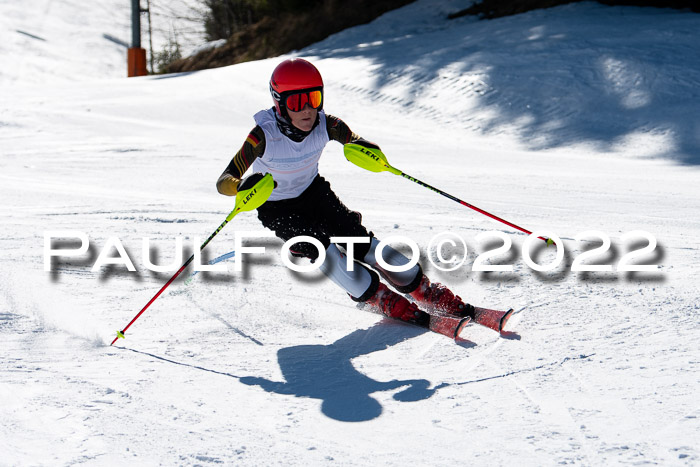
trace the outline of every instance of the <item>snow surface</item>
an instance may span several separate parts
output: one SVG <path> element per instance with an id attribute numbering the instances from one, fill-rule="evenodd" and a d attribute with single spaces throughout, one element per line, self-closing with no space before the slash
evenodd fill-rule
<path id="1" fill-rule="evenodd" d="M 253 125 L 252 113 L 271 104 L 266 83 L 279 58 L 196 73 L 121 79 L 122 54 L 110 40 L 92 43 L 99 54 L 87 58 L 68 45 L 75 38 L 123 32 L 128 22 L 128 4 L 81 3 L 90 13 L 77 30 L 53 14 L 29 18 L 3 3 L 2 32 L 21 30 L 51 40 L 50 50 L 24 34 L 0 45 L 5 64 L 22 57 L 20 66 L 4 66 L 0 75 L 0 208 L 3 234 L 0 243 L 0 465 L 89 464 L 381 465 L 630 464 L 697 465 L 700 461 L 699 383 L 700 143 L 700 16 L 683 11 L 576 4 L 490 21 L 444 20 L 446 13 L 464 8 L 464 1 L 419 1 L 298 52 L 316 63 L 326 79 L 326 110 L 344 119 L 358 133 L 380 144 L 393 165 L 470 203 L 531 230 L 545 229 L 560 236 L 566 251 L 564 264 L 550 273 L 537 273 L 525 264 L 519 250 L 527 236 L 397 176 L 367 173 L 343 160 L 341 145 L 329 143 L 320 168 L 347 205 L 363 213 L 365 224 L 381 238 L 402 234 L 419 243 L 426 272 L 475 304 L 517 310 L 504 335 L 472 324 L 458 342 L 362 311 L 320 273 L 295 274 L 280 262 L 278 239 L 253 241 L 268 248 L 265 256 L 252 256 L 240 274 L 228 259 L 228 272 L 198 274 L 191 283 L 175 282 L 112 348 L 108 343 L 171 276 L 144 268 L 141 237 L 151 237 L 159 265 L 173 261 L 175 237 L 185 237 L 189 255 L 194 237 L 207 238 L 231 211 L 233 200 L 217 194 L 213 184 Z M 571 272 L 573 259 L 601 243 L 575 239 L 588 229 L 611 236 L 612 248 L 593 262 L 616 265 L 625 252 L 647 245 L 641 236 L 622 241 L 624 233 L 643 229 L 659 240 L 655 251 L 634 261 L 659 266 L 652 272 Z M 43 271 L 44 232 L 67 229 L 83 231 L 91 238 L 87 255 L 55 261 L 53 273 Z M 444 230 L 461 236 L 470 249 L 465 265 L 452 273 L 439 271 L 427 261 L 429 240 Z M 470 270 L 477 254 L 500 244 L 475 238 L 493 229 L 508 232 L 514 247 L 494 260 L 515 266 L 512 272 L 481 273 Z M 211 259 L 232 251 L 235 232 L 262 229 L 254 214 L 242 213 L 211 242 L 204 255 Z M 112 236 L 122 241 L 138 272 L 112 265 L 93 273 L 91 267 Z M 555 258 L 552 246 L 534 255 L 542 265 Z M 44 2 L 52 14 L 77 2 Z M 80 77 L 69 73 L 76 62 L 82 65 Z"/>
<path id="2" fill-rule="evenodd" d="M 43 0 L 15 1 L 6 0 L 0 3 L 0 53 L 4 66 L 0 67 L 0 84 L 5 85 L 15 82 L 38 84 L 59 81 L 82 81 L 108 77 L 126 77 L 127 48 L 132 44 L 130 0 L 101 0 L 97 2 L 88 2 L 77 0 Z M 144 13 L 141 17 L 141 46 L 147 50 L 150 58 L 151 45 L 155 55 L 160 52 L 170 43 L 179 43 L 183 54 L 187 56 L 205 43 L 204 27 L 199 19 L 203 9 L 201 0 L 171 0 L 167 2 L 152 0 L 151 5 L 151 36 L 148 31 L 148 16 Z M 146 9 L 146 1 L 141 1 L 141 7 Z"/>

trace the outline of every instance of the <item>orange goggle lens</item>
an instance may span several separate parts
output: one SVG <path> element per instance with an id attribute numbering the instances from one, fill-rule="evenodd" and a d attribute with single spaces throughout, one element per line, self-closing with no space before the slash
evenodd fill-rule
<path id="1" fill-rule="evenodd" d="M 319 89 L 315 91 L 305 92 L 290 95 L 286 99 L 285 104 L 288 110 L 295 112 L 300 112 L 308 103 L 312 109 L 316 109 L 320 107 L 322 102 L 322 93 Z"/>

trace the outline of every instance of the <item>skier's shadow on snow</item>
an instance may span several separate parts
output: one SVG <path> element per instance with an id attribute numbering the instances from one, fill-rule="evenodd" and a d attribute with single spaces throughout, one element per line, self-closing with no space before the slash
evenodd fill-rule
<path id="1" fill-rule="evenodd" d="M 239 379 L 243 384 L 259 386 L 268 392 L 313 398 L 322 400 L 321 410 L 327 416 L 336 420 L 348 422 L 357 422 L 370 420 L 380 416 L 383 410 L 382 405 L 370 395 L 376 392 L 393 390 L 408 386 L 393 396 L 395 400 L 404 402 L 424 400 L 432 396 L 439 389 L 448 385 L 444 383 L 432 388 L 430 381 L 423 379 L 377 381 L 358 371 L 353 365 L 351 359 L 381 350 L 426 332 L 387 319 L 368 329 L 358 330 L 328 345 L 303 345 L 283 348 L 278 351 L 278 360 L 285 382 L 279 382 L 257 377 L 243 377 Z M 396 328 L 401 327 L 400 333 Z"/>

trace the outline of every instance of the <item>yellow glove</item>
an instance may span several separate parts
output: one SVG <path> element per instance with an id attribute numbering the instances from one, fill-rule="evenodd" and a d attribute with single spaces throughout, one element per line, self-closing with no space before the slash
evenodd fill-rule
<path id="1" fill-rule="evenodd" d="M 235 178 L 229 174 L 222 174 L 216 184 L 218 192 L 224 195 L 231 196 L 235 196 L 238 192 L 238 187 L 241 181 L 241 180 Z"/>

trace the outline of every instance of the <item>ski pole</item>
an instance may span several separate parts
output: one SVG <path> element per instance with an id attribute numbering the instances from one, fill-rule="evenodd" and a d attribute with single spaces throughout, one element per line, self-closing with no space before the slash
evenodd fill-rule
<path id="1" fill-rule="evenodd" d="M 344 155 L 349 161 L 362 168 L 372 172 L 388 172 L 403 177 L 465 206 L 513 228 L 530 235 L 532 232 L 481 209 L 445 192 L 409 175 L 390 165 L 382 151 L 377 148 L 371 148 L 355 143 L 349 143 L 344 145 Z M 551 239 L 543 237 L 538 237 L 549 245 L 554 243 Z"/>
<path id="2" fill-rule="evenodd" d="M 272 175 L 269 173 L 263 176 L 259 174 L 252 175 L 243 182 L 236 196 L 235 207 L 218 228 L 204 241 L 200 247 L 200 251 L 204 249 L 211 240 L 241 211 L 250 211 L 256 209 L 264 203 L 269 197 L 275 185 Z M 121 330 L 117 332 L 117 337 L 115 337 L 110 346 L 114 344 L 119 338 L 125 338 L 125 333 L 130 326 L 134 323 L 194 259 L 194 253 L 181 267 L 151 299 L 131 321 Z M 249 188 L 242 186 L 252 184 L 253 186 Z"/>

